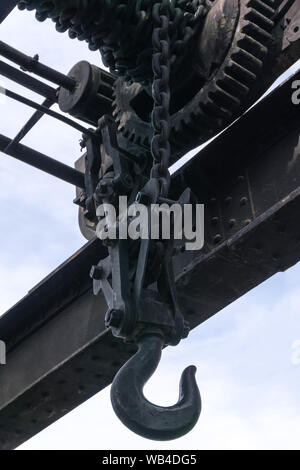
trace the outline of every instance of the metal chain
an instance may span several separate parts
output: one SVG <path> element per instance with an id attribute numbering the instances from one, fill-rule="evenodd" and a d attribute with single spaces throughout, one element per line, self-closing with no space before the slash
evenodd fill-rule
<path id="1" fill-rule="evenodd" d="M 50 18 L 56 23 L 56 28 L 60 33 L 68 30 L 70 38 L 77 38 L 82 41 L 87 41 L 91 50 L 100 50 L 105 66 L 109 67 L 111 72 L 122 77 L 128 81 L 148 81 L 151 77 L 151 39 L 153 23 L 153 8 L 154 0 L 20 0 L 18 5 L 20 9 L 36 10 L 36 17 L 40 22 Z M 184 54 L 184 50 L 195 33 L 199 24 L 198 18 L 204 16 L 208 10 L 206 0 L 169 0 L 170 32 L 172 39 L 171 64 L 179 64 Z"/>
<path id="2" fill-rule="evenodd" d="M 170 181 L 170 175 L 168 169 L 171 149 L 169 141 L 170 133 L 170 4 L 169 0 L 162 0 L 162 2 L 156 3 L 153 7 L 153 12 L 154 26 L 152 38 L 153 50 L 152 66 L 153 70 L 153 81 L 152 92 L 154 104 L 152 115 L 153 138 L 151 144 L 151 151 L 153 159 L 153 165 L 151 173 L 151 178 L 158 178 L 161 183 L 161 194 L 167 197 Z"/>

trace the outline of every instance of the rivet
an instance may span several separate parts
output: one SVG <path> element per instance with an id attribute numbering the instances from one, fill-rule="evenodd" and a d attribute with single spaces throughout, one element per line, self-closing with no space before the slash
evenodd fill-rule
<path id="1" fill-rule="evenodd" d="M 236 223 L 236 219 L 233 218 L 229 220 L 228 224 L 231 229 Z"/>
<path id="2" fill-rule="evenodd" d="M 213 242 L 216 244 L 220 242 L 221 238 L 222 238 L 220 234 L 216 234 L 213 239 Z"/>
<path id="3" fill-rule="evenodd" d="M 232 202 L 232 197 L 231 196 L 227 196 L 225 199 L 225 204 L 228 205 Z"/>
<path id="4" fill-rule="evenodd" d="M 240 204 L 242 205 L 246 205 L 248 201 L 247 197 L 242 197 L 240 200 Z"/>
<path id="5" fill-rule="evenodd" d="M 217 225 L 219 221 L 219 217 L 215 216 L 216 217 L 212 217 L 211 221 L 212 225 Z"/>

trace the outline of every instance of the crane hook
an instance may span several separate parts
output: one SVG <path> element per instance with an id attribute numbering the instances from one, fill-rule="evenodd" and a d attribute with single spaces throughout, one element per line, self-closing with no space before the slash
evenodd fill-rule
<path id="1" fill-rule="evenodd" d="M 201 411 L 201 398 L 195 378 L 196 366 L 190 366 L 183 371 L 180 382 L 179 400 L 175 405 L 167 407 L 158 406 L 148 401 L 143 394 L 143 389 L 145 384 L 155 371 L 160 361 L 164 340 L 162 334 L 157 331 L 145 331 L 139 339 L 138 344 L 139 348 L 136 354 L 126 362 L 114 378 L 111 389 L 111 400 L 114 411 L 124 425 L 141 436 L 153 440 L 169 440 L 178 438 L 190 431 L 195 426 Z"/>

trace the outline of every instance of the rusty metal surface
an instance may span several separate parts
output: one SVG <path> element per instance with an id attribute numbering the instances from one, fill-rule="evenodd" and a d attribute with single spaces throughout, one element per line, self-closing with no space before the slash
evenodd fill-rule
<path id="1" fill-rule="evenodd" d="M 291 103 L 291 84 L 300 78 L 300 72 L 257 105 L 204 149 L 180 171 L 173 175 L 172 185 L 174 194 L 189 184 L 206 206 L 205 247 L 200 253 L 182 253 L 175 258 L 180 303 L 188 321 L 195 327 L 236 299 L 277 272 L 286 269 L 300 260 L 300 231 L 295 219 L 300 209 L 300 122 L 299 117 L 300 107 Z M 0 445 L 1 449 L 14 448 L 77 406 L 109 384 L 119 368 L 133 352 L 132 347 L 124 344 L 104 331 L 104 316 L 106 308 L 101 296 L 96 298 L 91 295 L 91 283 L 88 274 L 91 265 L 106 255 L 98 240 L 92 240 L 37 286 L 31 292 L 0 319 L 0 337 L 8 342 L 7 366 L 0 368 Z"/>

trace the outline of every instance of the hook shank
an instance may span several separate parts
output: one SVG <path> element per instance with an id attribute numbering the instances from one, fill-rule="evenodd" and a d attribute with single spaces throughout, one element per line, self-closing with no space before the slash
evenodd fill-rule
<path id="1" fill-rule="evenodd" d="M 201 399 L 195 378 L 196 366 L 189 366 L 183 371 L 180 382 L 178 402 L 174 406 L 164 407 L 155 405 L 148 401 L 143 394 L 144 386 L 156 369 L 159 363 L 164 342 L 162 337 L 159 333 L 155 334 L 151 332 L 141 337 L 139 341 L 139 350 L 119 371 L 115 377 L 111 389 L 111 399 L 114 410 L 121 421 L 130 429 L 141 436 L 154 440 L 169 440 L 181 437 L 193 428 L 199 417 L 201 410 Z"/>

